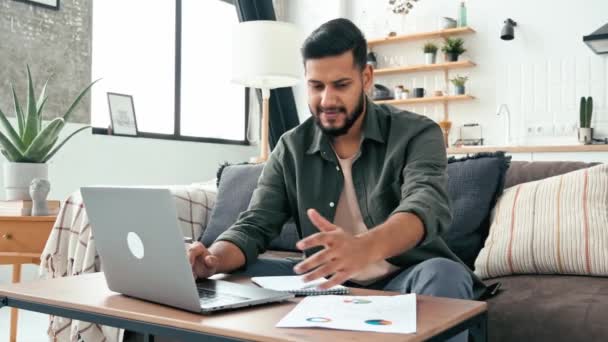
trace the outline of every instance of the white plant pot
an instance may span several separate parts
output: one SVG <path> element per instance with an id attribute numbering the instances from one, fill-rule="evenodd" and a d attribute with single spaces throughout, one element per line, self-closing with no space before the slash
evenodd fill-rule
<path id="1" fill-rule="evenodd" d="M 578 139 L 580 143 L 586 144 L 590 144 L 592 143 L 593 135 L 593 128 L 578 128 Z"/>
<path id="2" fill-rule="evenodd" d="M 425 60 L 427 65 L 434 64 L 436 63 L 436 54 L 434 53 L 425 53 Z"/>
<path id="3" fill-rule="evenodd" d="M 6 200 L 31 200 L 29 189 L 31 181 L 35 178 L 39 178 L 48 179 L 48 163 L 23 163 L 5 162 L 4 167 L 4 183 Z"/>

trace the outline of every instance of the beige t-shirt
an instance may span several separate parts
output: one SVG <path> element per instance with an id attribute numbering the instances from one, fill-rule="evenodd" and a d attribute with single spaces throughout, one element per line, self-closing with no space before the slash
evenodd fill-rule
<path id="1" fill-rule="evenodd" d="M 359 154 L 347 159 L 342 159 L 338 158 L 344 178 L 344 187 L 339 199 L 334 220 L 334 224 L 340 227 L 350 234 L 355 235 L 368 231 L 368 227 L 364 223 L 360 210 L 352 178 L 352 166 L 358 155 Z M 384 260 L 369 265 L 363 269 L 352 278 L 350 280 L 362 285 L 367 285 L 399 269 L 397 266 L 391 264 Z"/>

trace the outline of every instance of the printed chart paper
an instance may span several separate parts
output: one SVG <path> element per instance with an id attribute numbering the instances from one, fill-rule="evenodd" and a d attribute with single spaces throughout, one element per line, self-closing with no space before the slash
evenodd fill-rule
<path id="1" fill-rule="evenodd" d="M 276 327 L 287 328 L 313 327 L 345 330 L 408 334 L 416 332 L 416 294 L 407 294 L 406 295 L 390 296 L 338 296 L 334 295 L 306 297 L 290 312 L 277 323 Z"/>

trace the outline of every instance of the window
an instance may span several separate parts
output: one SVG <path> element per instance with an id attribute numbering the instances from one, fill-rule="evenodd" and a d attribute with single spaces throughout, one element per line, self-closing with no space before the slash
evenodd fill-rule
<path id="1" fill-rule="evenodd" d="M 233 5 L 220 1 L 182 0 L 181 81 L 181 129 L 182 135 L 207 137 L 232 140 L 244 140 L 245 132 L 245 92 L 243 86 L 231 84 L 230 79 L 232 72 L 232 44 L 231 40 L 232 28 L 238 21 L 236 11 Z"/>
<path id="2" fill-rule="evenodd" d="M 218 0 L 184 0 L 151 2 L 143 0 L 105 0 L 93 2 L 93 12 L 92 73 L 93 79 L 103 78 L 92 90 L 92 125 L 95 132 L 105 132 L 110 123 L 106 92 L 132 94 L 140 135 L 146 137 L 246 144 L 246 99 L 244 87 L 230 84 L 231 66 L 231 28 L 238 20 L 234 5 Z"/>

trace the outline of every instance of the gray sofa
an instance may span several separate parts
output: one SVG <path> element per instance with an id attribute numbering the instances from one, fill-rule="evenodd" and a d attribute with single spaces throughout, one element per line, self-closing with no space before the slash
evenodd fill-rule
<path id="1" fill-rule="evenodd" d="M 608 339 L 608 324 L 604 323 L 603 313 L 608 310 L 608 279 L 593 277 L 550 275 L 522 275 L 487 280 L 488 284 L 500 282 L 501 286 L 497 295 L 489 299 L 489 341 L 603 341 Z M 537 180 L 591 166 L 596 164 L 576 162 L 511 162 L 504 177 L 504 187 L 506 188 L 522 183 Z M 302 256 L 295 249 L 290 250 L 289 246 L 294 246 L 298 238 L 293 224 L 288 224 L 283 234 L 272 242 L 271 249 L 261 256 L 266 258 Z M 235 198 L 227 200 L 232 205 L 242 196 L 250 195 L 255 185 L 249 186 L 234 193 Z M 255 182 L 245 180 L 243 175 L 238 175 L 239 183 L 255 184 Z M 206 242 L 203 237 L 204 244 L 210 244 L 219 231 L 210 235 Z M 207 227 L 211 230 L 221 230 L 226 228 L 225 224 L 218 227 Z M 240 211 L 245 210 L 241 207 L 233 210 Z"/>
<path id="2" fill-rule="evenodd" d="M 487 284 L 502 283 L 497 295 L 487 300 L 489 307 L 489 341 L 497 342 L 508 341 L 603 341 L 608 340 L 608 324 L 605 324 L 605 314 L 608 309 L 608 278 L 577 276 L 549 275 L 518 275 L 487 280 Z M 592 166 L 596 164 L 576 162 L 512 162 L 504 175 L 504 187 L 506 188 L 522 183 L 545 178 Z M 267 258 L 300 257 L 300 253 L 285 247 L 294 246 L 298 238 L 293 223 L 288 223 L 281 235 L 271 243 L 273 248 L 260 256 Z M 234 202 L 239 201 L 237 197 L 250 196 L 255 186 L 255 179 L 246 180 L 241 174 L 235 177 L 236 183 L 249 185 L 234 192 L 233 197 L 225 199 L 228 206 L 235 206 Z M 127 341 L 140 341 L 141 335 L 127 333 Z M 215 231 L 205 243 L 203 235 L 203 243 L 208 244 L 219 231 Z M 227 227 L 221 225 L 217 227 L 206 227 L 222 231 Z M 231 208 L 233 216 L 236 211 L 243 211 L 243 207 Z M 220 221 L 233 218 L 225 217 L 215 218 Z"/>
<path id="3" fill-rule="evenodd" d="M 491 279 L 487 283 L 499 281 L 502 285 L 499 294 L 488 300 L 489 308 L 489 340 L 498 342 L 506 341 L 608 341 L 608 325 L 605 321 L 605 315 L 608 310 L 608 278 L 580 276 L 548 275 L 520 275 Z M 594 165 L 580 162 L 512 162 L 506 176 L 505 187 L 562 174 Z"/>

